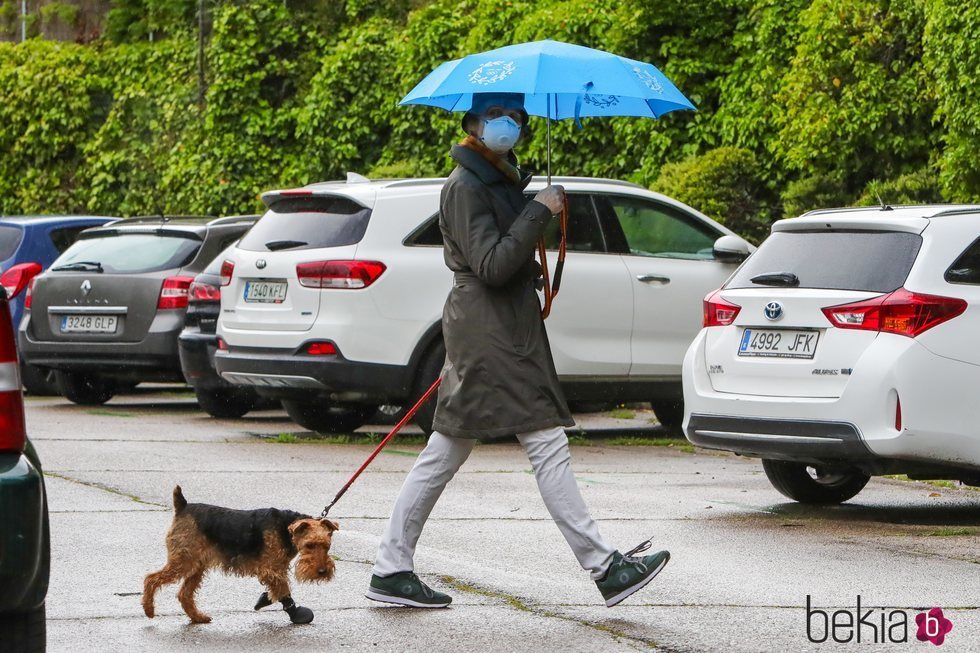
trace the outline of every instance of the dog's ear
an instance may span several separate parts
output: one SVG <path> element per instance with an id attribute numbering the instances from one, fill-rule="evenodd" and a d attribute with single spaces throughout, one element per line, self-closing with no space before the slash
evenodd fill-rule
<path id="1" fill-rule="evenodd" d="M 320 521 L 323 526 L 329 530 L 327 531 L 333 532 L 339 530 L 339 524 L 335 521 L 327 519 L 321 519 Z"/>
<path id="2" fill-rule="evenodd" d="M 288 530 L 290 534 L 294 537 L 302 533 L 311 526 L 310 525 L 307 520 L 298 520 L 289 525 Z"/>

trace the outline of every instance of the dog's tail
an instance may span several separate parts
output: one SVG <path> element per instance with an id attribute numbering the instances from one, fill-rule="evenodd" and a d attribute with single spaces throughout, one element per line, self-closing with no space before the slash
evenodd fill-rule
<path id="1" fill-rule="evenodd" d="M 173 501 L 175 513 L 179 514 L 188 504 L 182 493 L 181 487 L 178 485 L 174 487 L 173 496 Z"/>

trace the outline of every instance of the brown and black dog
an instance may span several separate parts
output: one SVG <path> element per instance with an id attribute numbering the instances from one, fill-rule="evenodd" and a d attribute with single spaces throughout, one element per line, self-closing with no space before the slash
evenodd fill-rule
<path id="1" fill-rule="evenodd" d="M 308 608 L 296 605 L 290 595 L 288 573 L 291 560 L 297 556 L 295 574 L 297 580 L 308 582 L 332 580 L 335 572 L 335 564 L 329 552 L 333 533 L 340 528 L 335 521 L 314 518 L 300 513 L 272 508 L 253 510 L 237 510 L 205 504 L 186 502 L 179 485 L 173 490 L 174 518 L 166 538 L 167 563 L 161 570 L 148 574 L 144 580 L 143 607 L 147 617 L 154 617 L 154 595 L 161 586 L 184 579 L 176 597 L 193 623 L 209 623 L 211 618 L 197 609 L 194 596 L 208 570 L 218 568 L 235 575 L 256 577 L 266 588 L 254 608 L 260 609 L 279 601 L 294 623 L 310 623 L 314 613 Z"/>

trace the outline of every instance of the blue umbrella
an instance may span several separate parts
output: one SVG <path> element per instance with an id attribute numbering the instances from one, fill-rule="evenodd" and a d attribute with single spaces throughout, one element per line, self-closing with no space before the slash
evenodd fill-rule
<path id="1" fill-rule="evenodd" d="M 598 116 L 635 116 L 657 118 L 674 110 L 695 110 L 694 106 L 655 66 L 595 49 L 549 40 L 507 46 L 444 63 L 422 80 L 399 104 L 421 104 L 458 112 L 467 111 L 472 105 L 474 93 L 524 93 L 525 109 L 529 114 L 548 118 L 549 179 L 550 175 L 550 123 L 552 119 L 574 118 L 580 127 L 579 118 Z"/>

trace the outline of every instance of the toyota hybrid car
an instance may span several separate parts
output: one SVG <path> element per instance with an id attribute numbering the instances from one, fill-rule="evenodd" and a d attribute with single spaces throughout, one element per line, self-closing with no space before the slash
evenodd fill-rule
<path id="1" fill-rule="evenodd" d="M 905 474 L 913 478 L 952 479 L 980 486 L 980 404 L 977 400 L 980 372 L 980 207 L 958 206 L 882 207 L 826 210 L 775 223 L 770 236 L 721 288 L 705 297 L 703 328 L 686 353 L 683 369 L 686 436 L 696 445 L 760 458 L 773 487 L 791 499 L 808 503 L 838 503 L 857 495 L 872 475 Z"/>
<path id="2" fill-rule="evenodd" d="M 93 405 L 108 401 L 120 387 L 146 381 L 183 381 L 177 347 L 178 336 L 183 327 L 190 286 L 195 275 L 204 269 L 226 247 L 241 236 L 256 221 L 252 215 L 221 218 L 132 218 L 85 231 L 43 274 L 37 276 L 29 289 L 19 333 L 20 352 L 27 363 L 53 370 L 60 393 L 74 403 Z"/>
<path id="3" fill-rule="evenodd" d="M 215 357 L 216 370 L 231 383 L 255 388 L 262 394 L 280 399 L 290 416 L 300 425 L 316 431 L 348 431 L 364 423 L 381 404 L 410 406 L 439 375 L 446 355 L 440 332 L 442 310 L 454 276 L 444 263 L 438 215 L 442 179 L 372 181 L 352 174 L 347 182 L 318 183 L 299 189 L 264 193 L 268 211 L 232 251 L 221 267 L 221 314 L 218 321 L 219 348 Z M 547 323 L 558 374 L 568 400 L 650 402 L 663 425 L 678 429 L 682 418 L 680 368 L 685 349 L 699 329 L 703 293 L 720 285 L 753 248 L 747 242 L 689 206 L 631 183 L 600 179 L 555 178 L 567 190 L 569 201 L 568 253 L 560 292 Z M 435 403 L 431 401 L 415 418 L 419 425 L 429 430 Z M 526 191 L 531 195 L 545 186 L 545 179 L 536 177 Z M 548 239 L 557 242 L 558 221 L 553 219 Z"/>

